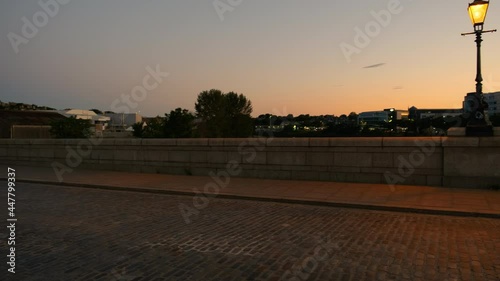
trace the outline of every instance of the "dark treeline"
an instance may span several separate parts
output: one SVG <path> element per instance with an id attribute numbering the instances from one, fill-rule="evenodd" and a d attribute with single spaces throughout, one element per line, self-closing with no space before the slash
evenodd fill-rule
<path id="1" fill-rule="evenodd" d="M 460 117 L 433 117 L 421 119 L 405 119 L 375 124 L 359 124 L 358 115 L 354 112 L 338 116 L 328 115 L 312 116 L 308 114 L 280 116 L 269 114 L 263 114 L 255 118 L 251 118 L 252 108 L 252 102 L 243 95 L 233 92 L 224 93 L 219 90 L 213 89 L 199 94 L 195 103 L 195 112 L 180 108 L 171 111 L 161 116 L 146 118 L 141 122 L 133 125 L 133 136 L 140 138 L 237 138 L 256 136 L 293 137 L 345 137 L 410 136 L 433 136 L 446 135 L 446 131 L 452 127 L 464 127 L 468 121 Z M 90 124 L 84 124 L 85 120 L 76 120 L 70 118 L 52 123 L 52 134 L 58 138 L 71 137 L 88 137 Z M 500 126 L 500 115 L 490 116 L 490 120 L 494 126 Z M 94 109 L 95 113 L 102 114 L 100 110 Z"/>
<path id="2" fill-rule="evenodd" d="M 252 136 L 254 132 L 254 121 L 251 116 L 252 110 L 252 104 L 244 95 L 233 92 L 224 93 L 219 90 L 212 89 L 208 91 L 204 91 L 199 94 L 195 106 L 195 114 L 186 109 L 178 108 L 168 113 L 163 117 L 158 116 L 149 120 L 134 125 L 134 136 L 142 138 L 190 138 L 194 137 L 211 138 L 246 137 Z"/>

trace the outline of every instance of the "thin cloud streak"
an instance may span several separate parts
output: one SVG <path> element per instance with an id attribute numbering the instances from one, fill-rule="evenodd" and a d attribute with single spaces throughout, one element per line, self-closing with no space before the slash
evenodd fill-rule
<path id="1" fill-rule="evenodd" d="M 375 68 L 380 67 L 385 65 L 387 63 L 380 63 L 376 64 L 363 67 L 364 69 Z"/>

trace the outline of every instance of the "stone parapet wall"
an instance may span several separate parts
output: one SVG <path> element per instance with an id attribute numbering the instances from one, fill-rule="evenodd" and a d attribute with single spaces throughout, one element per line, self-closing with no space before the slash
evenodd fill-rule
<path id="1" fill-rule="evenodd" d="M 211 172 L 215 173 L 226 169 L 228 162 L 241 168 L 237 176 L 255 178 L 376 183 L 482 188 L 500 186 L 500 137 L 429 137 L 407 138 L 375 138 L 277 138 L 261 139 L 257 138 L 241 139 L 114 139 L 68 140 L 47 139 L 41 140 L 20 140 L 0 139 L 0 163 L 8 165 L 22 165 L 51 166 L 55 167 L 55 173 L 75 172 L 79 169 L 94 169 L 207 176 Z"/>

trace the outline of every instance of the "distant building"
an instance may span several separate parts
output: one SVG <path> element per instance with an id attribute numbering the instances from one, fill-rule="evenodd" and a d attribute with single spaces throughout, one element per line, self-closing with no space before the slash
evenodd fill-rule
<path id="1" fill-rule="evenodd" d="M 394 108 L 388 108 L 390 109 L 385 109 L 381 111 L 362 112 L 358 116 L 358 124 L 367 125 L 382 125 L 388 123 L 392 123 L 398 120 L 408 119 L 409 114 L 409 110 L 398 110 Z"/>
<path id="2" fill-rule="evenodd" d="M 373 125 L 381 125 L 389 122 L 389 115 L 390 113 L 386 111 L 372 111 L 368 112 L 363 112 L 358 115 L 358 124 Z"/>
<path id="3" fill-rule="evenodd" d="M 118 130 L 131 128 L 134 124 L 141 122 L 143 122 L 143 117 L 140 115 L 136 113 L 105 113 L 104 115 L 110 119 L 109 125 L 111 130 Z"/>
<path id="4" fill-rule="evenodd" d="M 399 110 L 392 108 L 388 109 L 384 109 L 384 111 L 388 111 L 392 115 L 392 119 L 395 120 L 399 120 L 408 119 L 409 115 L 409 111 L 407 110 Z"/>
<path id="5" fill-rule="evenodd" d="M 104 127 L 110 120 L 110 118 L 106 116 L 97 114 L 93 111 L 88 110 L 72 109 L 68 109 L 66 110 L 61 110 L 57 111 L 57 112 L 66 117 L 74 117 L 77 119 L 89 120 L 90 121 L 92 125 L 101 125 Z"/>
<path id="6" fill-rule="evenodd" d="M 67 109 L 63 110 L 56 111 L 66 117 L 75 117 L 76 119 L 89 120 L 92 126 L 91 131 L 92 135 L 101 136 L 103 135 L 103 133 L 107 128 L 110 118 L 106 116 L 97 114 L 93 111 L 89 110 L 73 109 Z"/>
<path id="7" fill-rule="evenodd" d="M 459 116 L 463 114 L 463 109 L 419 109 L 414 106 L 409 109 L 409 119 L 416 120 L 424 119 L 427 118 L 448 117 L 454 117 Z"/>
<path id="8" fill-rule="evenodd" d="M 136 113 L 105 113 L 107 114 L 103 114 L 111 119 L 109 124 L 113 126 L 132 126 L 132 125 L 143 121 L 143 120 L 142 116 Z"/>
<path id="9" fill-rule="evenodd" d="M 488 103 L 488 115 L 491 116 L 496 114 L 500 114 L 500 92 L 496 92 L 492 93 L 488 93 L 484 94 L 485 101 Z"/>

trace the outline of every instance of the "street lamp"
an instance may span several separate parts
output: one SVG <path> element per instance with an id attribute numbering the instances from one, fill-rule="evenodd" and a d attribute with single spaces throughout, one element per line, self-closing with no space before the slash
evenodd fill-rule
<path id="1" fill-rule="evenodd" d="M 487 14 L 487 12 L 489 5 L 489 1 L 475 0 L 474 2 L 469 4 L 468 11 L 469 11 L 469 15 L 474 26 L 475 31 L 477 27 L 481 31 Z"/>
<path id="2" fill-rule="evenodd" d="M 481 51 L 482 33 L 496 32 L 496 30 L 483 31 L 484 22 L 486 17 L 489 5 L 489 0 L 486 1 L 482 0 L 474 0 L 474 2 L 470 3 L 468 7 L 468 10 L 470 18 L 474 27 L 474 32 L 468 33 L 463 33 L 462 36 L 474 34 L 476 35 L 477 55 L 477 59 L 476 88 L 476 92 L 472 93 L 468 93 L 465 100 L 464 109 L 469 121 L 468 121 L 466 129 L 466 136 L 493 136 L 493 128 L 487 119 L 485 111 L 488 107 L 487 103 L 484 100 L 482 89 L 481 58 Z"/>

